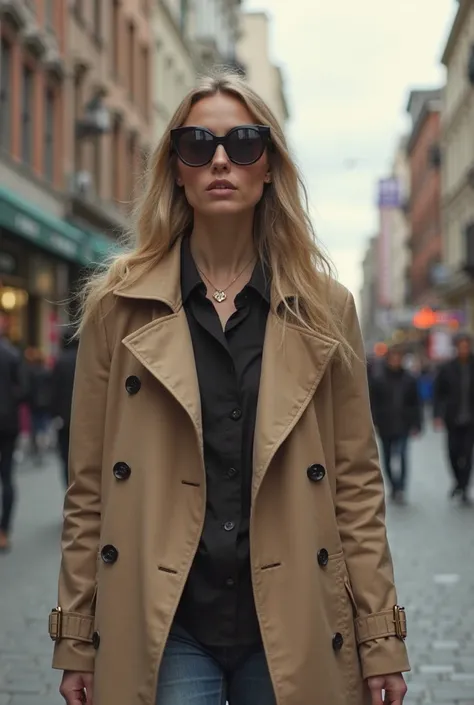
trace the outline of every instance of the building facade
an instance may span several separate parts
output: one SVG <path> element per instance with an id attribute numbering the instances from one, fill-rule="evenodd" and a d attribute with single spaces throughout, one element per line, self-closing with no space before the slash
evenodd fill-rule
<path id="1" fill-rule="evenodd" d="M 64 307 L 57 304 L 68 298 L 84 268 L 104 257 L 117 233 L 126 226 L 136 177 L 140 172 L 150 143 L 152 118 L 151 95 L 151 33 L 150 22 L 151 0 L 119 0 L 105 3 L 101 0 L 12 0 L 0 3 L 1 56 L 0 61 L 0 314 L 2 327 L 13 342 L 21 347 L 33 345 L 52 355 L 58 350 L 58 326 L 67 316 Z"/>
<path id="2" fill-rule="evenodd" d="M 289 115 L 288 105 L 285 92 L 283 78 L 281 69 L 272 62 L 270 56 L 270 20 L 267 14 L 263 12 L 243 12 L 240 18 L 240 30 L 237 51 L 238 60 L 244 67 L 247 80 L 252 88 L 259 94 L 271 109 L 281 126 L 285 128 Z"/>
<path id="3" fill-rule="evenodd" d="M 0 318 L 3 331 L 13 342 L 21 347 L 32 345 L 40 347 L 49 355 L 57 350 L 57 326 L 61 314 L 54 302 L 68 297 L 71 281 L 90 259 L 92 242 L 84 233 L 65 222 L 63 196 L 66 185 L 64 165 L 65 105 L 66 96 L 67 0 L 25 2 L 17 0 L 0 4 L 1 55 L 0 60 Z"/>
<path id="4" fill-rule="evenodd" d="M 390 266 L 391 294 L 391 305 L 393 310 L 400 311 L 406 306 L 410 299 L 410 279 L 409 275 L 410 263 L 408 244 L 409 234 L 409 223 L 407 215 L 407 206 L 410 195 L 410 167 L 407 152 L 407 138 L 403 137 L 398 144 L 394 158 L 392 173 L 398 185 L 398 202 L 397 207 L 393 209 L 391 229 Z"/>
<path id="5" fill-rule="evenodd" d="M 153 0 L 75 0 L 69 4 L 68 21 L 69 50 L 67 56 L 66 142 L 67 210 L 68 218 L 83 228 L 99 231 L 114 237 L 125 227 L 133 204 L 136 184 L 142 172 L 151 143 L 153 119 L 151 85 L 153 38 L 152 28 Z"/>
<path id="6" fill-rule="evenodd" d="M 370 353 L 379 338 L 379 334 L 377 318 L 378 282 L 378 240 L 377 236 L 373 236 L 368 242 L 362 264 L 362 283 L 359 300 L 360 302 L 360 318 L 361 328 L 367 352 Z"/>
<path id="7" fill-rule="evenodd" d="M 182 99 L 195 83 L 196 73 L 196 61 L 189 35 L 190 12 L 188 3 L 179 2 L 175 0 L 155 0 L 153 15 L 153 62 L 152 99 L 154 116 L 153 129 L 153 142 L 158 141 L 162 136 L 176 108 Z"/>
<path id="8" fill-rule="evenodd" d="M 441 290 L 449 307 L 464 310 L 470 329 L 474 331 L 474 288 L 472 276 L 474 269 L 474 63 L 474 3 L 470 0 L 460 0 L 458 10 L 446 44 L 442 60 L 447 70 L 447 81 L 443 99 L 441 124 L 442 136 L 442 212 L 443 234 L 443 258 L 447 273 Z"/>
<path id="9" fill-rule="evenodd" d="M 241 11 L 241 0 L 194 0 L 180 4 L 186 6 L 186 18 L 187 32 L 193 47 L 197 70 L 201 73 L 215 66 L 227 66 L 239 69 L 240 65 L 237 58 L 236 47 L 239 29 L 239 19 Z M 181 0 L 169 0 L 179 5 Z"/>
<path id="10" fill-rule="evenodd" d="M 441 105 L 441 91 L 417 91 L 411 91 L 407 109 L 412 118 L 412 131 L 408 141 L 407 150 L 410 167 L 409 238 L 410 260 L 410 297 L 412 305 L 438 307 L 441 302 L 437 286 L 442 256 L 441 199 L 441 179 L 440 175 L 441 157 L 440 145 L 441 133 L 440 121 Z"/>

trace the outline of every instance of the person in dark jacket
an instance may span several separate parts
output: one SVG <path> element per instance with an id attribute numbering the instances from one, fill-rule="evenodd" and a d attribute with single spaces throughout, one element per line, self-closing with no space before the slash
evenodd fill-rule
<path id="1" fill-rule="evenodd" d="M 51 407 L 52 415 L 56 420 L 58 431 L 58 446 L 63 468 L 63 476 L 66 488 L 68 484 L 68 464 L 71 411 L 78 342 L 73 336 L 73 330 L 69 327 L 63 336 L 62 345 L 63 349 L 59 356 L 53 369 L 52 378 L 52 398 Z"/>
<path id="2" fill-rule="evenodd" d="M 50 417 L 51 395 L 51 371 L 46 366 L 43 353 L 37 349 L 31 349 L 29 352 L 29 362 L 27 371 L 28 377 L 28 400 L 31 413 L 32 425 L 31 437 L 33 454 L 36 461 L 41 462 L 46 448 Z"/>
<path id="3" fill-rule="evenodd" d="M 474 442 L 474 356 L 472 352 L 472 345 L 470 337 L 464 334 L 455 338 L 456 357 L 441 367 L 435 382 L 433 411 L 435 427 L 439 429 L 445 427 L 447 432 L 448 455 L 452 470 L 454 483 L 451 493 L 452 498 L 459 497 L 464 504 L 470 504 L 468 491 L 471 474 Z"/>
<path id="4" fill-rule="evenodd" d="M 10 547 L 10 538 L 12 519 L 15 500 L 15 489 L 13 479 L 14 453 L 19 430 L 19 407 L 24 394 L 24 377 L 22 373 L 22 361 L 19 353 L 4 336 L 0 327 L 0 480 L 2 497 L 0 523 L 0 551 L 7 551 Z"/>
<path id="5" fill-rule="evenodd" d="M 384 470 L 391 489 L 391 496 L 393 500 L 404 503 L 408 469 L 407 453 L 409 437 L 420 433 L 422 426 L 422 412 L 416 380 L 413 375 L 403 368 L 403 353 L 398 347 L 392 347 L 387 353 L 385 363 L 380 369 L 378 375 L 372 377 L 370 386 L 373 421 L 381 440 Z M 400 473 L 396 477 L 391 464 L 395 455 L 399 455 L 400 463 Z"/>

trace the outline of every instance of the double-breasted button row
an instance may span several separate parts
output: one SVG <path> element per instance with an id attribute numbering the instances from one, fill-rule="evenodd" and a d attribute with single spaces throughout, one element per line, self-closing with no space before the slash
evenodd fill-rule
<path id="1" fill-rule="evenodd" d="M 326 475 L 326 471 L 324 467 L 320 464 L 313 464 L 308 467 L 307 471 L 307 475 L 310 481 L 314 482 L 318 482 L 322 480 Z"/>
<path id="2" fill-rule="evenodd" d="M 332 642 L 332 644 L 334 651 L 339 651 L 341 650 L 344 643 L 344 639 L 341 633 L 337 632 L 333 635 Z"/>
<path id="3" fill-rule="evenodd" d="M 113 473 L 116 479 L 120 481 L 126 480 L 130 477 L 131 473 L 131 468 L 127 463 L 123 462 L 117 462 L 113 468 Z"/>
<path id="4" fill-rule="evenodd" d="M 318 551 L 317 555 L 317 559 L 319 566 L 324 567 L 328 566 L 329 558 L 329 553 L 326 548 L 323 548 Z"/>
<path id="5" fill-rule="evenodd" d="M 108 564 L 112 564 L 116 562 L 118 558 L 119 553 L 116 547 L 110 544 L 105 544 L 101 550 L 101 558 L 104 563 Z"/>
<path id="6" fill-rule="evenodd" d="M 133 375 L 126 378 L 125 385 L 126 390 L 129 395 L 135 395 L 140 391 L 141 387 L 141 381 L 137 376 Z"/>

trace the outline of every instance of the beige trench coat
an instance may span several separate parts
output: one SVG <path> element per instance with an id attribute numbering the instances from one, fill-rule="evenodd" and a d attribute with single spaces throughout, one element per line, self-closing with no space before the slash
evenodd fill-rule
<path id="1" fill-rule="evenodd" d="M 155 705 L 158 669 L 167 636 L 199 542 L 205 515 L 206 489 L 199 391 L 190 336 L 180 293 L 179 241 L 163 261 L 131 286 L 119 289 L 103 302 L 101 316 L 87 326 L 81 337 L 74 394 L 70 465 L 72 483 L 66 497 L 59 588 L 60 623 L 56 612 L 50 616 L 50 633 L 61 633 L 54 649 L 54 668 L 95 672 L 94 705 Z M 365 705 L 369 702 L 364 677 L 409 670 L 404 641 L 397 635 L 392 610 L 397 601 L 384 521 L 384 494 L 370 412 L 363 349 L 353 299 L 341 285 L 333 285 L 349 340 L 361 358 L 345 371 L 336 355 L 338 344 L 332 339 L 288 327 L 283 345 L 279 318 L 269 313 L 265 338 L 255 437 L 250 537 L 253 588 L 262 636 L 278 705 Z"/>

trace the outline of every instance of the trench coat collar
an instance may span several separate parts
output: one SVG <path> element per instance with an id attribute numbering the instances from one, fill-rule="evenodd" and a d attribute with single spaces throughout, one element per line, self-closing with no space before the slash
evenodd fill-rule
<path id="1" fill-rule="evenodd" d="M 264 344 L 254 443 L 254 470 L 251 499 L 255 500 L 264 477 L 272 459 L 308 407 L 338 344 L 335 340 L 320 334 L 304 331 L 289 323 L 285 329 L 273 306 L 268 315 Z M 131 285 L 118 288 L 114 292 L 119 297 L 160 301 L 168 305 L 172 310 L 170 315 L 159 316 L 124 338 L 123 343 L 135 357 L 172 395 L 187 412 L 196 430 L 201 456 L 203 455 L 203 438 L 200 395 L 192 343 L 186 316 L 182 303 L 180 270 L 181 266 L 181 237 L 172 246 L 168 255 L 156 266 L 146 272 Z"/>

